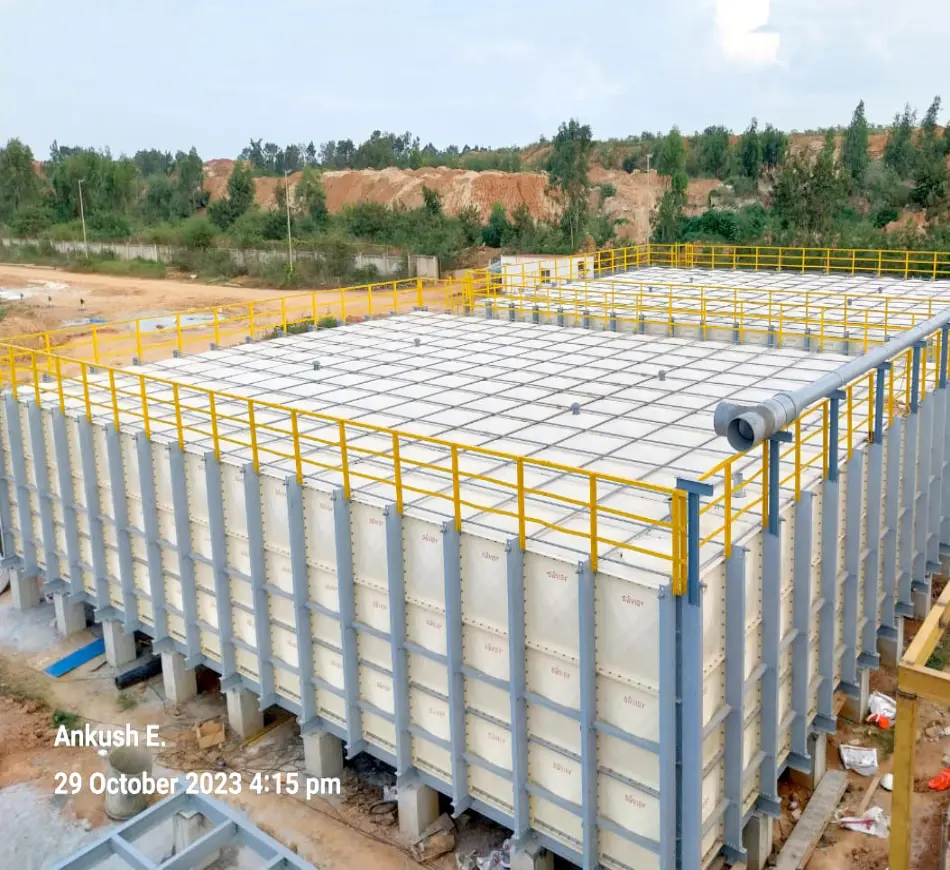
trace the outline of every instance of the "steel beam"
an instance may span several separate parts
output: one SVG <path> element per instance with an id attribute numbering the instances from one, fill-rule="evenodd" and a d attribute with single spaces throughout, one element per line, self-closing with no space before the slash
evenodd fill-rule
<path id="1" fill-rule="evenodd" d="M 913 616 L 912 582 L 913 576 L 914 532 L 914 517 L 919 427 L 919 415 L 916 409 L 916 405 L 912 403 L 911 411 L 904 419 L 903 460 L 901 502 L 899 514 L 898 563 L 898 596 L 896 610 L 899 616 Z"/>
<path id="2" fill-rule="evenodd" d="M 67 419 L 58 408 L 50 411 L 56 465 L 61 503 L 68 564 L 68 585 L 70 593 L 78 599 L 84 596 L 82 558 L 80 548 L 72 473 L 69 455 L 67 428 Z"/>
<path id="3" fill-rule="evenodd" d="M 12 506 L 10 500 L 10 484 L 15 482 L 8 478 L 6 460 L 6 448 L 4 444 L 4 433 L 0 430 L 0 551 L 3 557 L 2 565 L 13 565 L 18 559 L 15 550 L 15 538 L 13 532 Z"/>
<path id="4" fill-rule="evenodd" d="M 142 431 L 135 435 L 139 474 L 139 485 L 143 510 L 143 521 L 146 544 L 149 585 L 155 641 L 162 642 L 168 640 L 167 613 L 165 603 L 165 585 L 158 515 L 152 449 L 152 443 Z"/>
<path id="5" fill-rule="evenodd" d="M 795 508 L 794 567 L 793 620 L 795 635 L 792 645 L 792 707 L 796 715 L 791 727 L 791 752 L 805 762 L 808 758 L 809 708 L 810 704 L 809 687 L 809 656 L 811 625 L 811 598 L 813 494 L 809 489 L 801 493 Z"/>
<path id="6" fill-rule="evenodd" d="M 168 445 L 170 472 L 176 534 L 176 548 L 179 566 L 178 572 L 182 595 L 182 610 L 184 615 L 186 644 L 186 666 L 190 668 L 203 663 L 201 651 L 197 609 L 197 597 L 190 524 L 190 512 L 188 498 L 184 453 L 178 443 Z"/>
<path id="7" fill-rule="evenodd" d="M 8 434 L 10 444 L 11 462 L 17 496 L 16 500 L 18 510 L 23 551 L 23 563 L 22 570 L 27 577 L 35 576 L 38 572 L 30 500 L 28 478 L 23 447 L 23 436 L 19 409 L 21 404 L 8 392 L 5 397 Z"/>
<path id="8" fill-rule="evenodd" d="M 727 858 L 734 863 L 744 863 L 746 855 L 742 842 L 743 816 L 743 791 L 742 787 L 745 693 L 746 591 L 745 548 L 734 545 L 730 556 L 726 563 L 726 676 L 725 697 L 728 713 L 725 723 L 725 796 L 729 803 L 725 811 L 723 838 Z M 800 512 L 796 524 L 802 520 Z"/>
<path id="9" fill-rule="evenodd" d="M 525 645 L 525 600 L 523 551 L 517 538 L 508 540 L 506 547 L 508 643 L 509 650 L 510 709 L 512 760 L 513 803 L 513 832 L 515 840 L 519 840 L 530 830 L 530 807 L 528 790 L 528 760 Z"/>
<path id="10" fill-rule="evenodd" d="M 221 464 L 212 450 L 204 456 L 205 478 L 209 523 L 214 591 L 218 620 L 218 633 L 221 652 L 221 676 L 225 681 L 236 673 L 236 663 L 230 586 L 222 488 Z"/>
<path id="11" fill-rule="evenodd" d="M 390 638 L 393 667 L 392 671 L 396 744 L 396 777 L 405 776 L 412 768 L 412 740 L 409 731 L 410 724 L 408 658 L 406 647 L 406 610 L 402 518 L 393 503 L 384 508 L 384 517 L 386 536 L 387 571 L 390 617 Z"/>
<path id="12" fill-rule="evenodd" d="M 301 709 L 300 724 L 310 722 L 316 715 L 316 699 L 313 678 L 313 649 L 311 615 L 308 605 L 309 593 L 309 571 L 307 563 L 305 528 L 302 488 L 295 474 L 286 478 L 286 487 L 291 559 L 293 598 L 300 687 Z"/>
<path id="13" fill-rule="evenodd" d="M 84 416 L 78 419 L 78 430 L 89 537 L 91 544 L 94 579 L 96 594 L 96 612 L 98 618 L 105 618 L 111 609 L 111 602 L 107 579 L 103 529 L 101 517 L 98 484 L 98 475 L 92 426 Z"/>
<path id="14" fill-rule="evenodd" d="M 49 466 L 46 454 L 46 445 L 42 419 L 42 409 L 32 400 L 27 406 L 34 471 L 43 538 L 43 551 L 46 564 L 45 577 L 47 585 L 61 580 L 56 544 L 55 525 L 53 516 L 49 474 Z"/>
<path id="15" fill-rule="evenodd" d="M 363 739 L 359 693 L 359 674 L 357 640 L 357 632 L 355 626 L 355 589 L 353 569 L 350 515 L 350 506 L 342 488 L 338 488 L 332 494 L 339 603 L 339 616 L 341 631 L 347 735 L 347 757 L 352 758 L 366 747 Z"/>
<path id="16" fill-rule="evenodd" d="M 580 702 L 580 733 L 581 743 L 583 870 L 595 870 L 599 865 L 599 839 L 597 827 L 598 809 L 598 778 L 596 721 L 597 715 L 596 631 L 595 622 L 595 578 L 589 559 L 578 565 L 577 574 L 578 583 Z"/>
<path id="17" fill-rule="evenodd" d="M 452 768 L 453 814 L 457 816 L 470 806 L 467 778 L 467 767 L 464 760 L 466 742 L 463 662 L 460 535 L 453 522 L 444 522 L 442 528 L 444 582 L 446 647 L 450 733 L 450 763 Z"/>
<path id="18" fill-rule="evenodd" d="M 861 565 L 861 525 L 862 497 L 864 485 L 863 468 L 864 456 L 863 449 L 856 449 L 847 463 L 846 513 L 845 522 L 845 570 L 842 620 L 844 632 L 841 665 L 841 682 L 851 686 L 857 686 L 858 629 L 859 611 L 859 576 Z"/>
<path id="19" fill-rule="evenodd" d="M 885 634 L 897 631 L 898 559 L 898 530 L 900 511 L 900 479 L 903 418 L 897 417 L 886 431 L 886 475 L 883 501 L 884 507 L 884 522 L 881 537 L 881 545 L 883 554 L 882 569 L 883 602 L 881 608 L 881 627 Z"/>
<path id="20" fill-rule="evenodd" d="M 120 435 L 111 422 L 105 426 L 107 454 L 112 495 L 113 509 L 119 566 L 119 578 L 122 594 L 124 615 L 123 626 L 127 633 L 131 633 L 141 627 L 138 614 L 138 604 L 135 592 L 131 540 L 129 528 L 126 494 L 127 485 L 122 458 Z"/>

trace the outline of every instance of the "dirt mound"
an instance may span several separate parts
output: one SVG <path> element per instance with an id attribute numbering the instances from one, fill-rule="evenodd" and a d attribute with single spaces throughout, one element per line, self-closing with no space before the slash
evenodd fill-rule
<path id="1" fill-rule="evenodd" d="M 535 219 L 550 219 L 559 213 L 560 208 L 556 197 L 549 192 L 547 175 L 537 172 L 508 173 L 497 171 L 477 171 L 442 168 L 407 170 L 388 168 L 383 170 L 327 171 L 322 176 L 330 213 L 337 213 L 347 206 L 366 201 L 375 202 L 390 207 L 419 208 L 423 203 L 423 188 L 427 187 L 441 194 L 443 206 L 449 214 L 457 214 L 467 207 L 475 206 L 482 221 L 487 221 L 494 203 L 502 203 L 509 215 L 524 203 Z M 593 184 L 592 205 L 597 207 L 601 195 L 596 186 L 610 183 L 616 188 L 616 194 L 603 200 L 604 209 L 609 216 L 625 221 L 617 232 L 622 239 L 642 242 L 648 238 L 650 214 L 669 182 L 655 173 L 634 172 L 629 174 L 620 170 L 606 170 L 594 164 L 589 175 Z M 215 160 L 205 164 L 205 187 L 212 201 L 226 195 L 227 182 L 234 165 L 232 160 Z M 715 179 L 692 179 L 689 184 L 687 209 L 691 213 L 702 212 L 708 205 L 708 193 L 721 185 Z M 262 177 L 255 179 L 257 205 L 264 209 L 277 208 L 277 190 L 285 184 L 284 178 Z M 302 174 L 296 173 L 288 177 L 291 195 Z"/>

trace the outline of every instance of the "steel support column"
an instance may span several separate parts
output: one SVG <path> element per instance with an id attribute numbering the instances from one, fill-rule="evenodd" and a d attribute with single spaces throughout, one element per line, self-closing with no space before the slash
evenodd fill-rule
<path id="1" fill-rule="evenodd" d="M 914 528 L 918 467 L 918 451 L 920 430 L 919 397 L 919 376 L 920 346 L 914 346 L 912 353 L 911 398 L 909 413 L 906 418 L 903 457 L 903 471 L 899 547 L 899 590 L 897 611 L 900 616 L 914 616 L 912 586 L 914 578 L 914 559 L 915 539 Z"/>
<path id="2" fill-rule="evenodd" d="M 841 665 L 841 682 L 853 690 L 857 689 L 858 626 L 859 616 L 859 577 L 861 565 L 861 521 L 864 474 L 864 452 L 861 448 L 853 450 L 852 458 L 846 464 L 847 482 L 845 528 L 845 570 L 842 620 L 844 631 Z"/>
<path id="3" fill-rule="evenodd" d="M 713 491 L 710 485 L 677 478 L 675 486 L 687 494 L 687 539 L 686 558 L 687 590 L 685 595 L 676 596 L 677 632 L 676 683 L 679 702 L 677 728 L 678 750 L 678 782 L 676 791 L 680 814 L 679 822 L 677 866 L 684 868 L 699 867 L 702 859 L 702 780 L 703 774 L 702 751 L 703 725 L 702 695 L 703 673 L 703 647 L 702 590 L 700 580 L 700 501 L 702 496 L 711 496 Z"/>
<path id="4" fill-rule="evenodd" d="M 307 560 L 302 487 L 295 474 L 286 478 L 286 489 L 291 560 L 293 599 L 300 688 L 301 708 L 299 720 L 302 725 L 311 721 L 316 715 L 316 698 L 313 677 L 313 635 L 309 605 L 309 572 Z"/>
<path id="5" fill-rule="evenodd" d="M 70 594 L 79 599 L 84 598 L 82 556 L 80 549 L 72 471 L 70 462 L 67 429 L 67 419 L 58 408 L 50 411 L 60 496 L 62 507 L 68 566 L 68 583 Z"/>
<path id="6" fill-rule="evenodd" d="M 929 607 L 930 582 L 928 578 L 930 570 L 927 558 L 927 541 L 929 529 L 929 501 L 935 403 L 930 395 L 919 408 L 920 431 L 918 449 L 917 475 L 914 502 L 914 529 L 912 569 L 912 590 L 926 595 Z M 912 406 L 919 402 L 920 386 L 917 364 L 914 370 Z M 926 342 L 922 341 L 913 349 L 921 354 L 926 353 Z"/>
<path id="7" fill-rule="evenodd" d="M 131 538 L 129 530 L 128 511 L 126 496 L 127 486 L 121 449 L 120 433 L 110 422 L 105 428 L 107 453 L 112 494 L 113 508 L 119 567 L 119 577 L 122 593 L 124 616 L 123 627 L 128 634 L 140 629 L 133 566 Z"/>
<path id="8" fill-rule="evenodd" d="M 197 609 L 197 598 L 190 524 L 190 515 L 184 453 L 178 444 L 169 444 L 169 462 L 176 534 L 176 543 L 182 599 L 182 609 L 184 616 L 186 644 L 186 667 L 193 668 L 202 661 Z"/>
<path id="9" fill-rule="evenodd" d="M 795 635 L 792 645 L 792 707 L 796 715 L 791 726 L 791 752 L 800 766 L 809 764 L 808 740 L 809 726 L 808 714 L 810 705 L 809 684 L 809 657 L 811 622 L 811 590 L 813 507 L 813 492 L 804 490 L 795 506 L 794 573 L 793 619 Z"/>
<path id="10" fill-rule="evenodd" d="M 251 581 L 260 690 L 260 703 L 263 710 L 277 702 L 271 643 L 265 557 L 264 551 L 261 492 L 259 475 L 254 469 L 253 463 L 246 463 L 243 468 L 243 479 Z"/>
<path id="11" fill-rule="evenodd" d="M 522 838 L 530 829 L 530 806 L 527 788 L 528 778 L 528 755 L 526 694 L 527 690 L 525 660 L 525 602 L 523 553 L 518 538 L 508 540 L 506 547 L 506 566 L 507 572 L 509 668 L 513 798 L 513 832 L 515 840 Z"/>
<path id="12" fill-rule="evenodd" d="M 168 640 L 168 632 L 164 575 L 153 462 L 152 443 L 143 432 L 138 432 L 135 437 L 139 475 L 139 485 L 142 502 L 152 616 L 156 643 Z"/>
<path id="13" fill-rule="evenodd" d="M 450 762 L 452 770 L 453 814 L 457 816 L 470 806 L 471 801 L 468 790 L 467 766 L 464 757 L 466 750 L 466 738 L 463 664 L 461 570 L 460 535 L 453 522 L 445 522 L 442 526 L 446 646 L 446 658 L 450 731 Z"/>
<path id="14" fill-rule="evenodd" d="M 338 488 L 333 493 L 334 526 L 341 633 L 347 737 L 347 758 L 353 757 L 363 750 L 362 725 L 359 698 L 359 675 L 357 633 L 355 626 L 355 588 L 353 570 L 350 512 L 350 506 L 342 488 Z"/>
<path id="15" fill-rule="evenodd" d="M 390 635 L 393 681 L 396 755 L 396 777 L 404 776 L 412 769 L 412 741 L 410 730 L 408 655 L 405 645 L 406 639 L 405 565 L 403 543 L 402 518 L 394 504 L 389 504 L 384 511 L 390 620 Z"/>
<path id="16" fill-rule="evenodd" d="M 45 577 L 47 586 L 61 582 L 58 556 L 56 550 L 55 524 L 53 516 L 49 474 L 49 466 L 46 454 L 46 445 L 42 419 L 42 409 L 32 400 L 27 406 L 36 489 L 43 537 L 43 551 L 46 564 Z"/>
<path id="17" fill-rule="evenodd" d="M 767 527 L 763 533 L 762 644 L 762 655 L 765 668 L 761 683 L 761 741 L 764 754 L 760 777 L 760 809 L 771 816 L 778 816 L 781 808 L 777 791 L 779 728 L 779 694 L 781 655 L 781 615 L 782 569 L 780 499 L 781 486 L 780 463 L 781 444 L 790 442 L 793 436 L 781 431 L 768 440 L 768 484 Z"/>
<path id="18" fill-rule="evenodd" d="M 927 547 L 927 560 L 938 572 L 940 563 L 940 537 L 943 514 L 950 506 L 950 502 L 943 501 L 947 428 L 947 405 L 948 401 L 947 380 L 948 358 L 948 337 L 950 337 L 950 327 L 944 326 L 941 333 L 940 356 L 938 366 L 938 387 L 931 395 L 931 400 L 934 404 L 933 437 L 929 499 L 929 527 Z"/>
<path id="19" fill-rule="evenodd" d="M 723 840 L 727 858 L 734 863 L 745 863 L 746 855 L 742 841 L 743 819 L 743 799 L 742 774 L 745 766 L 743 746 L 744 742 L 746 606 L 745 548 L 734 545 L 726 566 L 726 672 L 725 701 L 729 710 L 725 723 L 725 797 L 729 803 L 725 812 Z"/>
<path id="20" fill-rule="evenodd" d="M 13 397 L 12 393 L 7 393 L 5 397 L 8 435 L 10 444 L 11 464 L 13 473 L 23 552 L 23 564 L 21 569 L 27 577 L 35 576 L 38 571 L 36 556 L 27 472 L 25 462 L 19 402 Z"/>
<path id="21" fill-rule="evenodd" d="M 106 572 L 104 538 L 101 517 L 98 484 L 98 475 L 92 426 L 85 417 L 80 417 L 78 421 L 79 443 L 88 528 L 92 554 L 92 563 L 96 596 L 96 614 L 99 619 L 107 618 L 111 610 L 111 603 Z"/>
<path id="22" fill-rule="evenodd" d="M 222 678 L 226 680 L 236 673 L 236 664 L 229 574 L 222 488 L 222 479 L 220 463 L 212 450 L 204 454 L 205 478 L 212 558 L 213 583 L 218 622 L 218 633 L 221 652 Z"/>
<path id="23" fill-rule="evenodd" d="M 871 442 L 867 448 L 868 473 L 867 478 L 867 509 L 866 538 L 867 543 L 864 566 L 863 629 L 858 664 L 865 668 L 878 668 L 880 663 L 877 647 L 879 628 L 879 607 L 881 584 L 881 555 L 884 448 L 885 439 L 884 424 L 884 404 L 888 364 L 877 368 L 874 396 L 875 400 Z"/>
<path id="24" fill-rule="evenodd" d="M 818 696 L 818 712 L 815 725 L 819 730 L 836 733 L 836 715 L 834 711 L 835 675 L 835 658 L 837 643 L 837 602 L 839 494 L 839 476 L 838 467 L 839 447 L 838 442 L 840 403 L 847 395 L 841 391 L 835 391 L 830 397 L 829 429 L 826 460 L 828 472 L 823 487 L 822 506 L 821 555 L 820 585 L 822 602 L 820 607 L 819 668 L 821 680 Z"/>
<path id="25" fill-rule="evenodd" d="M 10 484 L 15 482 L 8 477 L 5 455 L 6 451 L 3 434 L 0 430 L 0 548 L 3 558 L 2 562 L 3 566 L 16 564 L 19 560 L 15 552 L 15 538 L 13 532 L 12 506 L 10 499 Z"/>
<path id="26" fill-rule="evenodd" d="M 882 561 L 881 565 L 883 594 L 881 609 L 881 627 L 879 633 L 882 639 L 895 639 L 897 629 L 898 561 L 898 528 L 900 513 L 900 490 L 901 449 L 904 420 L 897 416 L 884 433 L 886 444 L 886 474 L 883 497 L 884 518 L 881 536 Z"/>
<path id="27" fill-rule="evenodd" d="M 599 840 L 597 828 L 598 804 L 597 734 L 595 728 L 597 709 L 595 578 L 589 561 L 578 564 L 577 575 L 578 582 L 580 703 L 581 771 L 582 777 L 581 796 L 583 851 L 583 870 L 595 870 L 599 865 Z"/>

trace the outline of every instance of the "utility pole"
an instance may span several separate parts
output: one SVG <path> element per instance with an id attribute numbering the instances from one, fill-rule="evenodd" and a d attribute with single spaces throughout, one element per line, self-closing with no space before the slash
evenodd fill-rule
<path id="1" fill-rule="evenodd" d="M 80 211 L 81 217 L 84 249 L 86 258 L 89 259 L 89 253 L 86 229 L 84 214 L 84 209 L 82 189 L 84 179 L 80 179 L 78 182 Z"/>
<path id="2" fill-rule="evenodd" d="M 293 256 L 291 226 L 291 218 L 289 202 L 290 197 L 289 188 L 289 175 L 291 170 L 284 170 L 285 182 L 285 199 L 287 222 L 288 246 L 288 268 L 293 269 Z"/>

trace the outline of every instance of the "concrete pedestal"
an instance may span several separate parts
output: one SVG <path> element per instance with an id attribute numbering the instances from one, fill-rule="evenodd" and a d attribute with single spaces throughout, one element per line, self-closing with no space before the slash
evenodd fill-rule
<path id="1" fill-rule="evenodd" d="M 60 635 L 67 637 L 86 628 L 86 614 L 84 604 L 67 594 L 55 593 L 53 597 L 56 625 Z"/>
<path id="2" fill-rule="evenodd" d="M 904 621 L 902 617 L 896 618 L 897 628 L 897 640 L 879 639 L 877 647 L 882 666 L 889 668 L 897 668 L 900 658 L 903 654 L 904 640 Z"/>
<path id="3" fill-rule="evenodd" d="M 39 605 L 41 598 L 39 588 L 39 579 L 35 574 L 31 576 L 25 576 L 21 570 L 10 569 L 10 586 L 14 607 L 19 610 L 27 610 Z"/>
<path id="4" fill-rule="evenodd" d="M 926 591 L 912 590 L 912 603 L 914 611 L 914 618 L 920 620 L 925 619 L 932 606 L 932 579 L 928 576 L 926 579 Z"/>
<path id="5" fill-rule="evenodd" d="M 195 670 L 186 667 L 184 657 L 181 653 L 165 651 L 161 653 L 161 658 L 164 690 L 167 699 L 178 706 L 197 694 L 197 687 Z"/>
<path id="6" fill-rule="evenodd" d="M 527 837 L 524 841 L 512 846 L 510 857 L 510 870 L 553 870 L 554 864 L 554 857 L 552 853 L 543 847 L 531 837 Z"/>
<path id="7" fill-rule="evenodd" d="M 743 845 L 747 852 L 747 870 L 765 870 L 769 858 L 773 848 L 773 820 L 765 815 L 755 814 L 750 819 L 743 832 Z"/>
<path id="8" fill-rule="evenodd" d="M 418 838 L 439 816 L 439 795 L 434 789 L 417 781 L 398 784 L 397 803 L 399 830 L 403 834 L 413 839 Z"/>
<path id="9" fill-rule="evenodd" d="M 825 774 L 827 759 L 827 733 L 811 734 L 808 739 L 808 751 L 812 759 L 812 770 L 807 773 L 793 770 L 789 770 L 789 777 L 793 783 L 809 789 L 813 791 L 817 786 Z"/>
<path id="10" fill-rule="evenodd" d="M 263 713 L 260 709 L 259 699 L 255 694 L 245 689 L 238 688 L 226 690 L 227 712 L 229 725 L 236 734 L 244 740 L 263 729 Z"/>
<path id="11" fill-rule="evenodd" d="M 117 668 L 132 662 L 137 658 L 137 654 L 134 634 L 126 633 L 121 622 L 117 620 L 107 620 L 102 623 L 103 636 L 107 661 L 110 666 Z"/>
<path id="12" fill-rule="evenodd" d="M 304 769 L 307 775 L 321 779 L 328 778 L 341 778 L 343 770 L 343 748 L 342 741 L 334 735 L 328 732 L 319 730 L 303 735 L 304 759 Z"/>
<path id="13" fill-rule="evenodd" d="M 845 702 L 840 711 L 839 715 L 844 718 L 857 723 L 863 723 L 868 715 L 868 709 L 870 692 L 869 679 L 870 673 L 867 669 L 858 671 L 858 678 L 859 696 L 855 697 L 848 695 Z"/>
<path id="14" fill-rule="evenodd" d="M 173 818 L 173 833 L 174 855 L 179 855 L 205 835 L 212 830 L 212 826 L 199 811 L 180 811 Z M 222 851 L 218 849 L 188 865 L 191 870 L 203 870 L 218 860 Z"/>

